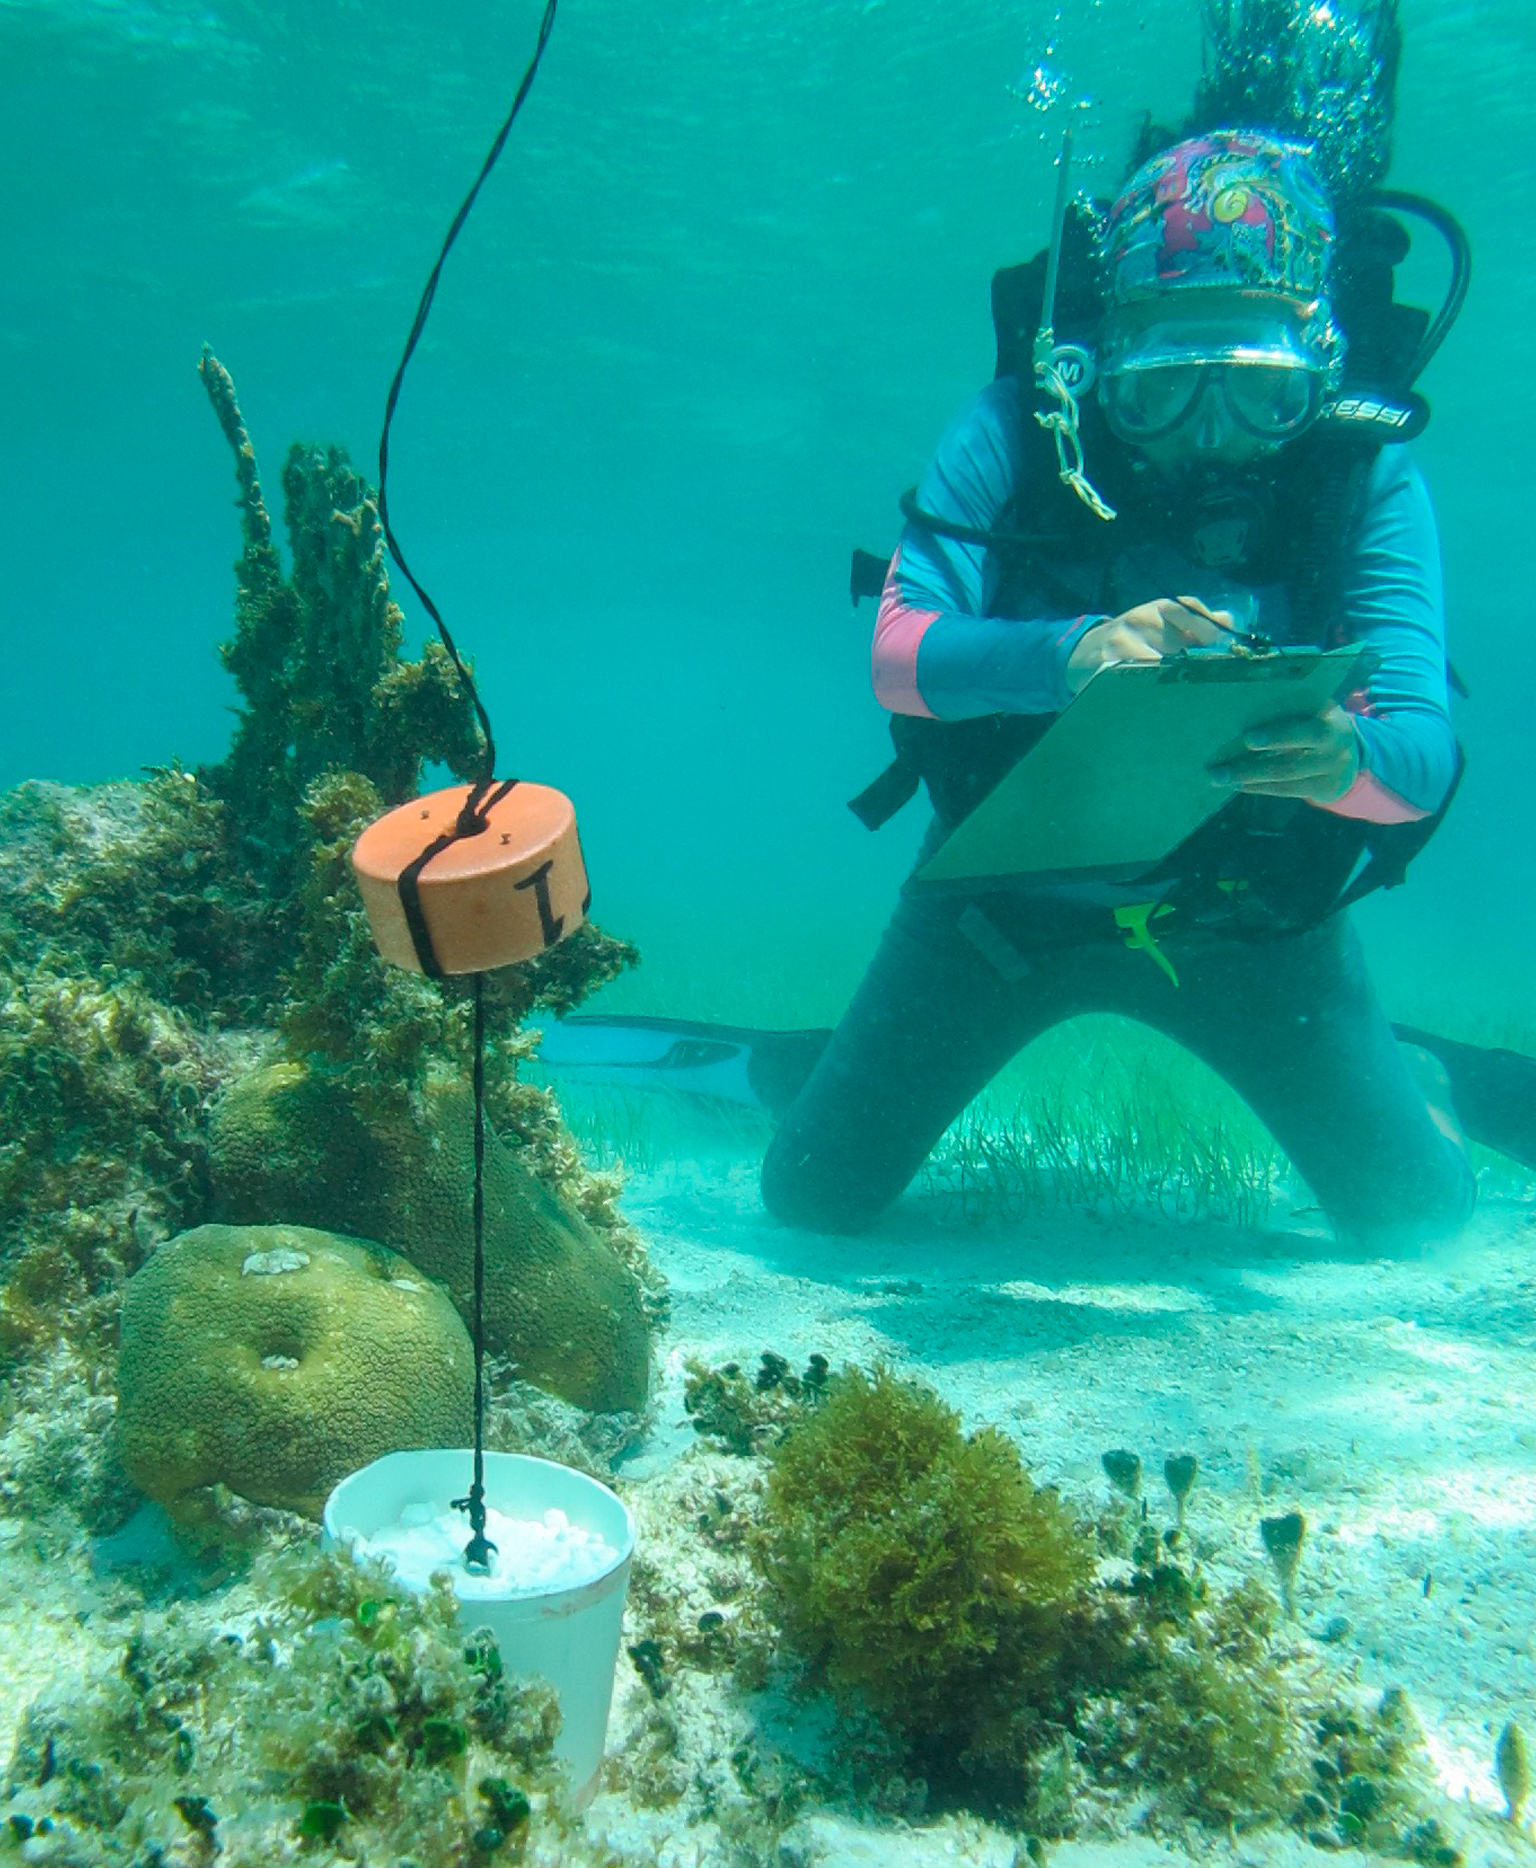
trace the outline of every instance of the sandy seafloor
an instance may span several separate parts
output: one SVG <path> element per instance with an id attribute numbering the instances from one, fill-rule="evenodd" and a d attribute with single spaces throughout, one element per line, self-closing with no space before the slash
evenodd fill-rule
<path id="1" fill-rule="evenodd" d="M 1104 1502 L 1103 1449 L 1134 1447 L 1154 1476 L 1168 1452 L 1196 1451 L 1202 1468 L 1189 1522 L 1229 1578 L 1263 1566 L 1256 1530 L 1260 1515 L 1299 1506 L 1312 1529 L 1298 1590 L 1298 1617 L 1326 1661 L 1367 1687 L 1406 1686 L 1424 1723 L 1447 1804 L 1444 1818 L 1472 1864 L 1536 1862 L 1530 1837 L 1503 1820 L 1491 1759 L 1504 1720 L 1536 1717 L 1536 1209 L 1530 1189 L 1504 1184 L 1463 1239 L 1390 1260 L 1346 1258 L 1308 1214 L 1277 1213 L 1257 1232 L 1135 1213 L 1112 1220 L 1056 1209 L 1016 1222 L 957 1225 L 938 1202 L 910 1196 L 874 1234 L 836 1241 L 774 1227 L 762 1214 L 750 1159 L 664 1164 L 632 1178 L 623 1204 L 672 1287 L 654 1428 L 621 1469 L 652 1562 L 708 1603 L 697 1543 L 678 1532 L 687 1504 L 730 1459 L 700 1447 L 681 1402 L 686 1359 L 756 1361 L 760 1351 L 889 1365 L 935 1386 L 973 1426 L 994 1422 L 1016 1437 L 1033 1472 L 1088 1505 Z M 29 1696 L 105 1655 L 112 1621 L 85 1557 L 41 1563 L 17 1518 L 0 1523 L 0 1757 Z M 1015 1840 L 974 1820 L 905 1823 L 838 1804 L 830 1788 L 826 1809 L 800 1814 L 771 1859 L 775 1868 L 1015 1862 Z M 1289 1832 L 1160 1839 L 1137 1828 L 1138 1807 L 1106 1804 L 1092 1830 L 1049 1851 L 1056 1868 L 1123 1868 L 1188 1859 L 1248 1864 L 1322 1861 L 1323 1854 Z M 724 1868 L 732 1856 L 696 1795 L 669 1809 L 641 1810 L 618 1787 L 601 1793 L 587 1816 L 592 1830 L 667 1868 Z M 768 1706 L 731 1699 L 723 1679 L 699 1673 L 673 1683 L 682 1773 L 704 1781 L 752 1725 L 772 1725 Z M 649 1697 L 622 1655 L 609 1747 L 621 1760 L 652 1714 Z M 814 1763 L 815 1719 L 781 1721 L 777 1737 Z"/>

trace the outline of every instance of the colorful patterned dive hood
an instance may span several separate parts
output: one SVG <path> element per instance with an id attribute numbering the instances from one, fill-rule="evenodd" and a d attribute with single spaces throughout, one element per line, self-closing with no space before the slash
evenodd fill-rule
<path id="1" fill-rule="evenodd" d="M 1285 303 L 1307 359 L 1334 384 L 1342 371 L 1344 341 L 1328 296 L 1330 262 L 1335 240 L 1335 216 L 1302 145 L 1252 131 L 1222 130 L 1186 140 L 1157 155 L 1136 172 L 1110 210 L 1100 240 L 1110 321 L 1118 311 L 1172 294 L 1215 289 L 1250 292 Z"/>

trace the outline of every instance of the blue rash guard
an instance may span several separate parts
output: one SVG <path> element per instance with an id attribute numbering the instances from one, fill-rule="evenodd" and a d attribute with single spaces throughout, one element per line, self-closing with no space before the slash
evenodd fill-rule
<path id="1" fill-rule="evenodd" d="M 1348 793 L 1321 809 L 1385 824 L 1422 818 L 1439 808 L 1454 776 L 1455 748 L 1448 707 L 1442 584 L 1437 528 L 1426 487 L 1402 446 L 1382 448 L 1372 464 L 1355 526 L 1346 544 L 1337 640 L 1371 648 L 1376 662 L 1366 688 L 1348 701 L 1360 747 L 1360 774 Z M 990 547 L 947 538 L 916 520 L 906 525 L 886 580 L 874 637 L 871 669 L 877 697 L 889 711 L 955 720 L 993 713 L 1049 714 L 1068 704 L 1067 661 L 1081 636 L 1105 615 L 1054 616 L 1045 600 L 1024 619 L 993 615 L 1000 566 Z M 1018 379 L 1003 378 L 984 389 L 949 429 L 917 490 L 918 507 L 940 519 L 979 531 L 998 527 L 1028 475 Z M 1119 612 L 1158 598 L 1191 593 L 1280 642 L 1294 639 L 1285 587 L 1248 588 L 1194 563 L 1168 544 L 1138 541 L 1112 561 L 1110 592 Z"/>

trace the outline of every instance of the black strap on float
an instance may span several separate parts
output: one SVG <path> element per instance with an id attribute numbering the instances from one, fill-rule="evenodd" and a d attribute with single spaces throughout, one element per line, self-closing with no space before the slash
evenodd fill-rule
<path id="1" fill-rule="evenodd" d="M 397 892 L 418 963 L 425 976 L 435 979 L 443 978 L 420 897 L 420 879 L 428 864 L 444 850 L 465 837 L 480 834 L 488 827 L 490 811 L 508 795 L 519 781 L 506 780 L 476 807 L 474 792 L 467 800 L 452 830 L 441 834 L 430 843 L 403 869 L 397 882 Z"/>
<path id="2" fill-rule="evenodd" d="M 453 842 L 486 830 L 489 810 L 519 781 L 508 780 L 495 790 L 496 749 L 491 723 L 471 674 L 435 604 L 410 569 L 389 521 L 387 494 L 390 431 L 405 373 L 423 332 L 448 257 L 530 91 L 554 24 L 559 0 L 546 0 L 535 48 L 508 113 L 450 227 L 421 296 L 415 318 L 388 394 L 379 448 L 378 508 L 381 526 L 391 556 L 432 619 L 476 715 L 483 743 L 480 769 L 452 830 L 435 837 L 402 872 L 397 887 L 418 963 L 426 977 L 442 979 L 420 901 L 420 877 L 431 860 Z M 473 1234 L 474 1298 L 474 1439 L 472 1484 L 468 1495 L 451 1503 L 468 1514 L 472 1534 L 463 1554 L 468 1570 L 488 1573 L 496 1547 L 485 1536 L 484 1465 L 484 1153 L 485 1147 L 484 1070 L 485 1024 L 483 974 L 473 975 L 474 1029 L 473 1054 L 474 1132 Z"/>

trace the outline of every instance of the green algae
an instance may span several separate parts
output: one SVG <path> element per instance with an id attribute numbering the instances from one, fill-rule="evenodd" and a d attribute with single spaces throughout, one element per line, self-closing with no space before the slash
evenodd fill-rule
<path id="1" fill-rule="evenodd" d="M 180 1858 L 179 1837 L 200 1836 L 230 1868 L 301 1859 L 307 1847 L 346 1840 L 354 1858 L 467 1863 L 489 1808 L 513 1824 L 559 1834 L 560 1776 L 551 1759 L 559 1718 L 547 1687 L 514 1683 L 503 1673 L 493 1644 L 464 1633 L 447 1587 L 419 1596 L 400 1590 L 382 1569 L 304 1549 L 263 1558 L 244 1589 L 257 1611 L 236 1617 L 217 1637 L 182 1629 L 172 1614 L 145 1614 L 124 1638 L 114 1670 L 34 1703 L 27 1711 L 5 1777 L 0 1814 L 13 1836 L 47 1833 L 58 1838 L 59 1858 L 87 1867 Z"/>

